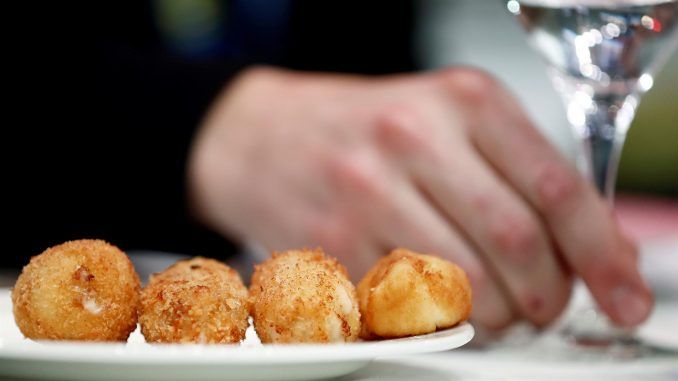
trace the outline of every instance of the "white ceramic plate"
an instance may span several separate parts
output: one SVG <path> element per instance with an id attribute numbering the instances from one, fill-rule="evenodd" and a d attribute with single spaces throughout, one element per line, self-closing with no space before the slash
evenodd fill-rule
<path id="1" fill-rule="evenodd" d="M 138 331 L 134 332 L 126 344 L 108 343 L 104 344 L 69 342 L 34 342 L 23 338 L 13 320 L 9 290 L 0 288 L 0 376 L 40 379 L 99 380 L 303 380 L 335 377 L 350 373 L 364 366 L 374 359 L 443 351 L 459 347 L 470 341 L 474 334 L 473 328 L 468 322 L 449 329 L 426 335 L 383 341 L 325 345 L 261 345 L 251 329 L 246 340 L 240 345 L 151 345 L 146 343 Z"/>

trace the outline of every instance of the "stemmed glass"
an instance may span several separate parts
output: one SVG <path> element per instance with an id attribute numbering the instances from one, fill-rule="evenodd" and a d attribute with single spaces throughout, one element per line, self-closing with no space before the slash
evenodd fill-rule
<path id="1" fill-rule="evenodd" d="M 612 204 L 618 163 L 627 131 L 634 117 L 641 95 L 652 87 L 655 75 L 678 44 L 678 0 L 511 0 L 506 2 L 507 9 L 517 17 L 527 32 L 530 43 L 545 60 L 553 85 L 564 101 L 569 123 L 582 144 L 581 154 L 577 163 L 580 169 L 595 185 L 600 193 Z M 601 313 L 592 308 L 572 319 L 563 331 L 578 344 L 595 344 L 601 347 L 627 345 L 631 342 L 629 332 L 613 328 Z"/>

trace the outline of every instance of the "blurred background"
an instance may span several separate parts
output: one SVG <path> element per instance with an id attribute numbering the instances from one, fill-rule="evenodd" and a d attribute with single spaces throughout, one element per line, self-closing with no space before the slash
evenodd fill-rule
<path id="1" fill-rule="evenodd" d="M 237 250 L 233 244 L 193 222 L 185 206 L 184 171 L 185 157 L 193 134 L 211 100 L 237 71 L 251 64 L 264 63 L 304 70 L 352 72 L 375 74 L 434 69 L 452 65 L 471 65 L 489 70 L 516 94 L 542 132 L 572 160 L 578 148 L 566 123 L 564 108 L 546 76 L 545 66 L 528 45 L 519 24 L 507 10 L 504 1 L 443 0 L 341 1 L 263 0 L 158 0 L 141 2 L 49 3 L 39 7 L 18 3 L 7 9 L 9 33 L 4 35 L 11 97 L 6 119 L 18 121 L 5 138 L 18 147 L 19 155 L 3 152 L 10 186 L 5 218 L 13 224 L 13 234 L 8 237 L 0 266 L 18 268 L 46 247 L 72 238 L 103 237 L 128 250 L 147 250 L 214 256 Z M 666 201 L 678 198 L 678 56 L 674 55 L 643 98 L 622 155 L 618 186 L 620 194 L 631 193 L 664 200 L 653 207 L 660 212 L 669 210 Z M 643 202 L 634 210 L 643 210 L 648 203 Z"/>

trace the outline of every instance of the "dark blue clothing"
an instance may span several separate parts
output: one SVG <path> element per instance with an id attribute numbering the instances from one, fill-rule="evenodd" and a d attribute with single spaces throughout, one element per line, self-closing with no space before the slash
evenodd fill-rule
<path id="1" fill-rule="evenodd" d="M 150 249 L 222 257 L 234 250 L 234 244 L 194 223 L 187 211 L 184 179 L 186 154 L 196 127 L 214 95 L 247 65 L 262 63 L 304 70 L 336 71 L 375 74 L 414 70 L 410 37 L 413 25 L 413 4 L 409 1 L 286 0 L 180 1 L 156 1 L 62 2 L 15 2 L 3 4 L 3 66 L 5 98 L 3 113 L 4 203 L 1 214 L 6 226 L 0 265 L 21 265 L 48 246 L 71 239 L 94 237 L 106 239 L 126 249 Z"/>

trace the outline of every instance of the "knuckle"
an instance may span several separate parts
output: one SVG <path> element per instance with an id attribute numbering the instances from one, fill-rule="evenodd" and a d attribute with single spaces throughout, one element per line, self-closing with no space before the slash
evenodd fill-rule
<path id="1" fill-rule="evenodd" d="M 552 322 L 563 312 L 567 305 L 571 294 L 572 284 L 571 278 L 567 277 L 554 284 L 550 285 L 550 288 L 543 290 L 536 290 L 532 289 L 524 292 L 519 296 L 518 301 L 523 312 L 524 317 L 539 327 L 547 325 Z"/>
<path id="2" fill-rule="evenodd" d="M 492 102 L 501 86 L 495 78 L 483 70 L 467 67 L 463 68 L 458 68 L 443 70 L 440 74 L 443 85 L 452 95 L 466 102 L 479 106 Z"/>
<path id="3" fill-rule="evenodd" d="M 510 214 L 498 219 L 491 229 L 490 234 L 490 238 L 497 250 L 504 256 L 509 259 L 520 261 L 528 261 L 533 259 L 538 253 L 543 234 L 542 230 L 534 218 L 527 214 L 516 213 Z"/>
<path id="4" fill-rule="evenodd" d="M 354 157 L 342 157 L 330 161 L 328 173 L 334 183 L 342 190 L 350 195 L 358 194 L 371 200 L 376 199 L 380 199 L 386 192 L 382 171 L 375 163 L 368 159 L 357 159 Z"/>
<path id="5" fill-rule="evenodd" d="M 547 163 L 540 169 L 536 182 L 536 186 L 538 198 L 538 202 L 543 210 L 550 211 L 558 209 L 564 205 L 568 205 L 578 195 L 581 190 L 581 182 L 578 175 L 574 169 L 561 164 L 551 163 Z"/>
<path id="6" fill-rule="evenodd" d="M 380 144 L 397 153 L 402 154 L 409 154 L 432 150 L 432 133 L 429 122 L 427 123 L 420 110 L 414 105 L 401 103 L 384 107 L 377 111 L 372 125 L 376 132 L 377 139 Z"/>
<path id="7" fill-rule="evenodd" d="M 546 299 L 542 294 L 537 292 L 533 290 L 529 290 L 522 293 L 518 298 L 518 300 L 524 315 L 533 322 L 540 323 L 544 320 L 542 315 L 545 309 Z"/>

